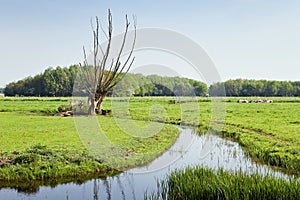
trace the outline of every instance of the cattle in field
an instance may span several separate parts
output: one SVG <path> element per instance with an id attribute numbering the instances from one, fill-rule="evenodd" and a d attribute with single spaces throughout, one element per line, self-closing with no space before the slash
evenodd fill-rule
<path id="1" fill-rule="evenodd" d="M 273 100 L 263 100 L 264 103 L 273 103 Z"/>
<path id="2" fill-rule="evenodd" d="M 262 103 L 263 101 L 264 100 L 257 99 L 252 101 L 254 103 Z"/>
<path id="3" fill-rule="evenodd" d="M 248 100 L 242 99 L 240 99 L 239 98 L 238 103 L 248 103 Z"/>
<path id="4" fill-rule="evenodd" d="M 266 100 L 264 100 L 259 99 L 251 101 L 254 103 L 273 103 L 273 100 L 264 99 Z"/>

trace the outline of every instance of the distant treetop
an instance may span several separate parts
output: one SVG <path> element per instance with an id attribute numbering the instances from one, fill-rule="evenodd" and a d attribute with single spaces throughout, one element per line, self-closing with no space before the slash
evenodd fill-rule
<path id="1" fill-rule="evenodd" d="M 145 76 L 141 74 L 132 74 L 128 73 L 116 86 L 113 91 L 107 95 L 126 96 L 130 95 L 137 96 L 176 96 L 174 95 L 183 96 L 205 96 L 208 92 L 207 84 L 192 79 L 177 77 L 165 77 L 154 75 Z M 79 67 L 78 65 L 72 65 L 68 67 L 63 68 L 59 66 L 54 69 L 53 67 L 48 68 L 42 73 L 32 77 L 31 76 L 19 81 L 9 83 L 4 89 L 5 96 L 72 96 L 73 92 L 73 87 Z M 78 96 L 84 89 L 83 88 L 79 92 Z"/>

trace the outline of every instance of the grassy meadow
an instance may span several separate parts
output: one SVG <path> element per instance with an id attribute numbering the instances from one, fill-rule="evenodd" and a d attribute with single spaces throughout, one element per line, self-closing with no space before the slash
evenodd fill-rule
<path id="1" fill-rule="evenodd" d="M 272 166 L 277 166 L 285 169 L 289 172 L 299 175 L 300 173 L 300 114 L 300 103 L 298 102 L 293 103 L 289 102 L 275 102 L 271 104 L 237 104 L 227 103 L 227 113 L 226 120 L 223 132 L 224 132 L 224 136 L 230 137 L 239 142 L 252 157 Z"/>
<path id="2" fill-rule="evenodd" d="M 77 177 L 81 174 L 85 176 L 96 173 L 103 174 L 112 170 L 104 161 L 95 157 L 89 153 L 76 130 L 74 118 L 68 117 L 54 117 L 53 114 L 57 113 L 60 106 L 69 104 L 70 98 L 6 98 L 0 98 L 0 179 L 2 185 L 4 180 L 9 180 L 56 179 L 60 177 Z M 135 97 L 128 99 L 107 97 L 104 102 L 103 109 L 112 109 L 112 115 L 96 117 L 101 127 L 107 134 L 107 138 L 114 144 L 123 148 L 129 154 L 115 161 L 125 168 L 141 165 L 150 161 L 170 147 L 178 135 L 178 130 L 172 125 L 185 125 L 197 127 L 200 134 L 211 131 L 210 125 L 221 123 L 212 118 L 213 98 L 181 98 L 179 102 L 175 97 Z M 222 132 L 217 132 L 222 136 L 237 141 L 252 158 L 260 162 L 277 167 L 289 173 L 299 176 L 300 172 L 300 134 L 299 130 L 300 120 L 300 98 L 271 98 L 274 102 L 270 104 L 264 103 L 237 103 L 238 98 L 227 98 L 222 100 L 226 111 Z M 130 119 L 141 126 L 149 125 L 151 121 L 164 124 L 163 129 L 156 135 L 149 137 L 132 137 L 119 128 L 116 119 Z M 217 184 L 225 184 L 226 179 L 233 180 L 233 187 L 248 181 L 252 181 L 248 186 L 252 188 L 253 180 L 259 183 L 265 181 L 258 177 L 250 178 L 245 175 L 230 174 L 205 170 L 202 175 L 216 173 L 224 175 L 224 181 L 216 178 Z M 265 188 L 255 188 L 263 191 L 267 190 L 274 191 L 272 179 L 270 185 Z M 216 185 L 210 185 L 210 190 L 216 189 L 217 194 L 227 195 L 226 191 L 217 191 Z M 289 183 L 282 182 L 283 186 Z"/>
<path id="3" fill-rule="evenodd" d="M 0 100 L 0 131 L 0 180 L 4 181 L 44 179 L 84 175 L 91 173 L 100 172 L 103 174 L 116 170 L 112 166 L 108 166 L 104 161 L 90 155 L 76 130 L 74 119 L 70 117 L 54 117 L 53 115 L 61 105 L 68 104 L 69 99 L 63 98 L 5 98 Z M 170 125 L 164 125 L 161 131 L 152 137 L 144 138 L 135 138 L 123 132 L 117 125 L 113 118 L 109 117 L 99 116 L 97 118 L 102 129 L 105 130 L 108 140 L 118 146 L 120 146 L 127 152 L 127 156 L 117 161 L 120 168 L 126 168 L 144 164 L 150 161 L 162 153 L 173 144 L 178 135 L 178 130 L 174 127 Z M 139 126 L 145 126 L 149 122 L 138 121 Z"/>
<path id="4" fill-rule="evenodd" d="M 299 130 L 300 124 L 300 98 L 294 97 L 271 97 L 274 103 L 237 103 L 238 98 L 226 98 L 223 106 L 226 107 L 226 115 L 223 122 L 221 136 L 231 139 L 240 143 L 246 152 L 254 159 L 258 161 L 269 165 L 278 167 L 288 173 L 300 175 L 300 134 Z M 206 133 L 209 129 L 209 127 L 214 128 L 215 120 L 212 116 L 211 110 L 213 105 L 209 98 L 182 98 L 180 103 L 174 103 L 174 98 L 168 97 L 147 97 L 139 98 L 137 97 L 130 100 L 129 105 L 129 112 L 125 113 L 119 112 L 120 117 L 130 117 L 134 119 L 161 121 L 165 120 L 165 123 L 187 125 L 198 127 L 199 133 Z M 158 105 L 165 109 L 165 119 L 163 119 L 161 112 L 152 112 L 149 116 L 149 112 L 145 112 Z M 258 99 L 256 98 L 246 98 L 249 100 Z M 117 108 L 122 107 L 122 103 L 118 106 Z M 223 104 L 218 102 L 215 104 Z"/>

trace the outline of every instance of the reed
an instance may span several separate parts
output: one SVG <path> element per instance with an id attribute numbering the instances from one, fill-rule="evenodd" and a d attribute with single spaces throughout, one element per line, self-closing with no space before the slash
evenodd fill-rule
<path id="1" fill-rule="evenodd" d="M 165 181 L 158 182 L 158 193 L 145 194 L 145 199 L 167 199 L 174 200 L 187 199 L 191 200 L 208 199 L 214 200 L 219 199 L 241 199 L 248 200 L 264 199 L 268 200 L 281 199 L 299 199 L 300 193 L 300 183 L 295 179 L 286 180 L 273 177 L 267 175 L 263 177 L 256 174 L 248 175 L 241 172 L 232 173 L 222 169 L 214 170 L 199 166 L 192 168 L 187 168 L 180 171 L 178 170 L 171 173 Z"/>

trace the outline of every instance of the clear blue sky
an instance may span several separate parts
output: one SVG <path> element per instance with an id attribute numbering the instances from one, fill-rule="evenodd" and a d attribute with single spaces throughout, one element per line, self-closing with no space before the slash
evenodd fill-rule
<path id="1" fill-rule="evenodd" d="M 126 1 L 82 0 L 0 0 L 0 53 L 1 57 L 0 70 L 0 86 L 4 86 L 9 82 L 18 80 L 30 75 L 35 75 L 42 72 L 48 67 L 67 66 L 81 62 L 83 45 L 90 49 L 92 39 L 90 23 L 90 19 L 97 15 L 105 25 L 108 7 L 112 10 L 114 20 L 115 34 L 119 33 L 124 29 L 124 14 L 135 14 L 138 19 L 138 28 L 153 27 L 166 28 L 182 33 L 195 41 L 204 48 L 215 64 L 223 80 L 234 78 L 272 79 L 283 80 L 300 80 L 300 1 L 296 0 L 214 0 L 210 1 L 204 0 L 187 1 L 177 0 L 153 0 L 149 1 L 133 0 Z"/>

